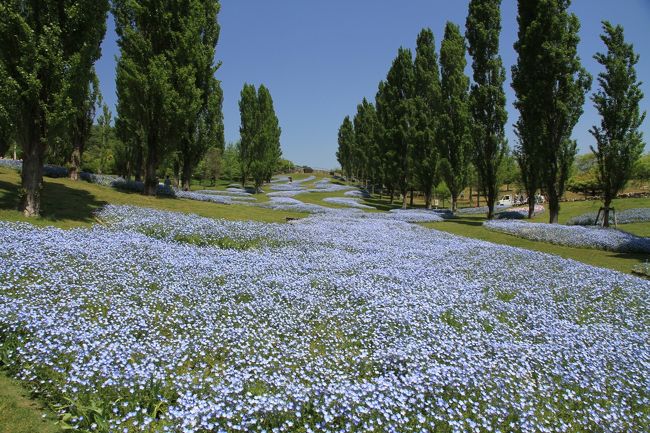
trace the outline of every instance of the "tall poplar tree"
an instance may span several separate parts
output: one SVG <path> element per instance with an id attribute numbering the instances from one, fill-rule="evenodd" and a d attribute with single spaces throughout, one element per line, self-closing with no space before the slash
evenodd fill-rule
<path id="1" fill-rule="evenodd" d="M 571 139 L 572 130 L 582 113 L 586 93 L 591 85 L 591 77 L 581 65 L 577 52 L 579 22 L 577 17 L 567 11 L 570 0 L 520 0 L 518 11 L 519 37 L 515 45 L 518 56 L 517 64 L 512 68 L 513 76 L 512 86 L 518 98 L 514 105 L 520 110 L 520 120 L 516 125 L 520 143 L 518 158 L 527 165 L 521 167 L 522 175 L 537 175 L 548 198 L 550 223 L 558 223 L 559 201 L 564 192 L 570 169 L 576 154 L 576 142 Z M 534 192 L 529 190 L 529 206 L 534 206 Z"/>
<path id="2" fill-rule="evenodd" d="M 99 82 L 94 70 L 91 66 L 90 74 L 84 78 L 89 81 L 79 83 L 79 87 L 75 92 L 74 107 L 75 105 L 75 113 L 69 128 L 69 143 L 71 147 L 66 153 L 68 158 L 67 164 L 68 168 L 69 178 L 73 180 L 78 180 L 81 169 L 81 163 L 84 151 L 91 132 L 92 126 L 95 116 L 98 98 L 100 97 L 99 86 Z"/>
<path id="3" fill-rule="evenodd" d="M 176 68 L 174 57 L 175 42 L 178 37 L 178 26 L 181 10 L 171 3 L 161 3 L 155 0 L 113 0 L 113 10 L 120 54 L 117 66 L 116 83 L 118 99 L 118 117 L 123 120 L 118 124 L 118 128 L 128 128 L 119 135 L 136 134 L 136 128 L 141 128 L 142 136 L 141 146 L 144 157 L 144 195 L 156 195 L 158 181 L 156 172 L 159 164 L 179 139 L 178 110 L 177 104 L 181 99 L 174 80 Z"/>
<path id="4" fill-rule="evenodd" d="M 262 185 L 264 181 L 269 181 L 277 168 L 282 154 L 280 143 L 281 130 L 270 92 L 264 85 L 260 85 L 258 91 L 257 100 L 259 129 L 255 144 L 253 159 L 251 166 L 251 172 L 255 185 L 255 190 L 258 191 Z"/>
<path id="5" fill-rule="evenodd" d="M 414 67 L 411 50 L 401 47 L 387 75 L 382 104 L 382 120 L 386 142 L 394 159 L 392 167 L 395 184 L 402 196 L 402 209 L 407 207 L 407 194 L 412 184 L 413 148 L 415 133 L 414 127 L 415 123 L 414 84 Z"/>
<path id="6" fill-rule="evenodd" d="M 595 106 L 601 116 L 601 126 L 594 126 L 590 131 L 596 140 L 597 148 L 591 147 L 597 159 L 598 179 L 603 193 L 604 215 L 603 226 L 608 227 L 611 203 L 619 191 L 624 188 L 631 175 L 633 166 L 642 154 L 645 145 L 640 127 L 645 118 L 646 113 L 640 111 L 639 104 L 643 96 L 636 73 L 635 66 L 639 59 L 631 44 L 625 42 L 623 27 L 603 21 L 604 34 L 600 36 L 607 48 L 607 53 L 598 53 L 593 57 L 606 69 L 597 76 L 600 88 L 592 97 Z"/>
<path id="7" fill-rule="evenodd" d="M 373 182 L 377 180 L 379 176 L 378 168 L 381 162 L 376 140 L 377 118 L 376 111 L 374 105 L 363 98 L 362 103 L 357 106 L 357 112 L 353 120 L 355 140 L 355 148 L 360 155 L 359 162 L 363 166 L 359 169 L 362 173 L 362 179 L 367 182 Z"/>
<path id="8" fill-rule="evenodd" d="M 240 140 L 238 144 L 238 148 L 241 178 L 242 186 L 244 187 L 250 173 L 252 160 L 254 153 L 255 141 L 257 137 L 258 123 L 257 91 L 254 85 L 245 83 L 241 92 L 239 104 L 240 114 Z"/>
<path id="9" fill-rule="evenodd" d="M 256 92 L 255 85 L 244 84 L 239 104 L 241 120 L 240 133 L 241 138 L 238 147 L 243 187 L 249 175 L 253 178 L 256 191 L 260 188 L 264 181 L 270 179 L 273 173 L 277 169 L 281 155 L 280 138 L 281 130 L 269 90 L 262 84 Z"/>
<path id="10" fill-rule="evenodd" d="M 351 181 L 353 174 L 353 170 L 351 154 L 352 150 L 355 146 L 355 133 L 353 124 L 349 116 L 346 116 L 338 132 L 338 150 L 336 154 L 338 162 L 341 164 L 342 171 L 347 179 Z"/>
<path id="11" fill-rule="evenodd" d="M 469 80 L 464 71 L 466 65 L 465 52 L 465 42 L 458 26 L 450 22 L 447 22 L 441 48 L 440 60 L 441 66 L 441 102 L 442 106 L 441 125 L 441 138 L 440 167 L 441 175 L 450 191 L 452 211 L 456 211 L 458 197 L 468 183 L 468 169 L 471 157 L 470 117 L 468 96 Z"/>
<path id="12" fill-rule="evenodd" d="M 222 108 L 223 95 L 220 83 L 214 76 L 220 65 L 214 63 L 220 28 L 217 19 L 220 8 L 219 2 L 212 0 L 193 1 L 190 15 L 182 20 L 182 34 L 175 55 L 179 63 L 184 65 L 184 74 L 178 74 L 176 79 L 182 89 L 180 93 L 183 98 L 181 123 L 184 130 L 179 140 L 178 155 L 181 168 L 181 181 L 184 189 L 189 189 L 192 173 L 209 148 L 224 149 L 224 134 Z"/>
<path id="13" fill-rule="evenodd" d="M 500 4 L 502 0 L 470 0 L 469 11 L 466 23 L 466 36 L 468 43 L 468 50 L 473 59 L 473 83 L 470 93 L 470 109 L 472 118 L 471 131 L 473 146 L 473 161 L 478 177 L 478 183 L 482 189 L 488 205 L 488 220 L 494 217 L 494 207 L 498 196 L 500 179 L 498 177 L 498 170 L 507 152 L 507 146 L 505 136 L 505 125 L 507 118 L 505 107 L 506 99 L 503 87 L 505 72 L 499 52 L 499 37 L 501 29 Z"/>
<path id="14" fill-rule="evenodd" d="M 414 175 L 416 186 L 424 193 L 426 209 L 430 209 L 432 204 L 432 193 L 438 177 L 437 169 L 439 154 L 437 142 L 439 135 L 440 112 L 441 108 L 440 100 L 441 96 L 439 70 L 433 34 L 431 29 L 423 29 L 417 37 L 416 54 L 414 65 L 415 69 L 415 134 L 413 154 Z"/>
<path id="15" fill-rule="evenodd" d="M 23 158 L 21 199 L 19 207 L 26 216 L 35 216 L 40 213 L 43 166 L 48 145 L 58 145 L 77 109 L 72 102 L 75 91 L 73 84 L 90 69 L 99 56 L 99 50 L 105 31 L 108 0 L 46 0 L 31 2 L 15 0 L 6 0 L 0 3 L 0 65 L 6 76 L 6 85 L 15 91 L 12 106 L 15 137 L 22 147 Z"/>

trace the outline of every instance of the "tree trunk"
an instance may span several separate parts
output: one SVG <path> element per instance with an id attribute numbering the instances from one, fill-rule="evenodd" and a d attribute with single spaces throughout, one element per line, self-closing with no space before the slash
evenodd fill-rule
<path id="1" fill-rule="evenodd" d="M 553 224 L 557 224 L 558 222 L 560 206 L 559 203 L 559 197 L 552 191 L 548 191 L 549 223 Z M 533 199 L 534 202 L 534 196 Z"/>
<path id="2" fill-rule="evenodd" d="M 412 208 L 414 205 L 414 191 L 415 190 L 411 189 L 410 194 L 410 207 Z"/>
<path id="3" fill-rule="evenodd" d="M 607 196 L 606 194 L 604 202 L 603 217 L 603 227 L 610 227 L 610 221 L 609 216 L 610 212 L 611 198 L 608 194 Z"/>
<path id="4" fill-rule="evenodd" d="M 189 163 L 185 162 L 183 165 L 182 170 L 182 189 L 185 190 L 189 191 L 191 182 L 192 167 Z"/>
<path id="5" fill-rule="evenodd" d="M 72 151 L 69 163 L 69 172 L 68 174 L 70 179 L 75 181 L 79 179 L 80 166 L 81 162 L 82 154 L 82 144 L 76 138 L 77 143 L 75 143 Z"/>
<path id="6" fill-rule="evenodd" d="M 157 148 L 154 137 L 150 137 L 148 140 L 148 145 L 145 168 L 145 180 L 144 184 L 143 195 L 151 196 L 155 196 L 157 192 L 158 180 L 156 175 L 157 163 Z"/>
<path id="7" fill-rule="evenodd" d="M 402 197 L 402 209 L 406 209 L 407 208 L 408 190 L 406 189 L 402 189 L 401 193 Z"/>
<path id="8" fill-rule="evenodd" d="M 23 212 L 26 217 L 34 217 L 40 214 L 40 204 L 42 186 L 43 170 L 43 162 L 44 146 L 39 142 L 38 137 L 34 137 L 36 142 L 23 149 L 23 162 L 21 175 L 22 183 L 22 194 L 19 209 Z"/>
<path id="9" fill-rule="evenodd" d="M 534 214 L 535 202 L 535 195 L 533 194 L 529 194 L 528 201 L 528 219 L 529 219 L 533 218 Z"/>
<path id="10" fill-rule="evenodd" d="M 488 193 L 487 197 L 486 197 L 488 209 L 487 219 L 490 220 L 494 218 L 494 216 L 495 196 L 492 194 Z"/>
<path id="11" fill-rule="evenodd" d="M 432 195 L 430 190 L 426 191 L 425 192 L 425 203 L 426 209 L 430 210 L 432 207 Z"/>
<path id="12" fill-rule="evenodd" d="M 451 208 L 452 212 L 456 212 L 457 210 L 458 195 L 456 194 L 452 194 L 451 197 Z"/>
<path id="13" fill-rule="evenodd" d="M 40 138 L 46 136 L 46 124 L 45 115 L 36 106 L 34 108 L 23 113 L 29 121 L 24 122 L 24 126 L 21 131 L 21 142 L 23 150 L 23 161 L 21 175 L 21 186 L 22 190 L 18 209 L 27 217 L 37 217 L 40 213 L 40 202 L 42 186 L 43 172 L 43 161 L 46 149 L 46 143 Z"/>

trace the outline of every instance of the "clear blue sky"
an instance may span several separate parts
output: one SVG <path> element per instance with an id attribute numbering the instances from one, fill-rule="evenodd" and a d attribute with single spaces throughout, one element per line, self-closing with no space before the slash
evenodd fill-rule
<path id="1" fill-rule="evenodd" d="M 430 27 L 434 33 L 438 52 L 446 20 L 456 22 L 464 30 L 468 1 L 454 0 L 407 0 L 400 2 L 381 0 L 281 0 L 222 0 L 220 13 L 221 35 L 217 49 L 217 60 L 224 63 L 217 73 L 224 91 L 224 117 L 226 142 L 236 141 L 239 136 L 239 94 L 244 83 L 264 84 L 270 89 L 282 130 L 281 142 L 284 156 L 296 163 L 321 168 L 332 168 L 336 166 L 337 131 L 345 115 L 353 115 L 363 96 L 374 102 L 378 82 L 384 79 L 399 46 L 414 48 L 417 35 L 423 27 Z M 627 40 L 633 43 L 641 58 L 636 70 L 646 96 L 641 107 L 650 112 L 650 45 L 648 41 L 650 21 L 650 0 L 574 0 L 571 9 L 581 20 L 579 54 L 585 67 L 594 77 L 594 90 L 599 67 L 592 55 L 605 49 L 600 39 L 602 19 L 624 26 Z M 504 0 L 502 6 L 502 23 L 501 52 L 508 76 L 506 87 L 509 116 L 507 134 L 511 146 L 516 143 L 511 124 L 518 118 L 513 106 L 514 96 L 510 86 L 510 68 L 517 58 L 513 48 L 517 33 L 516 0 Z M 102 55 L 97 67 L 104 99 L 114 111 L 116 101 L 115 88 L 115 57 L 119 55 L 112 17 L 110 18 Z M 585 105 L 585 112 L 573 132 L 581 152 L 587 151 L 594 140 L 587 130 L 599 120 L 590 100 Z M 642 126 L 646 142 L 650 141 L 650 118 Z M 471 74 L 471 66 L 468 62 L 467 73 Z"/>

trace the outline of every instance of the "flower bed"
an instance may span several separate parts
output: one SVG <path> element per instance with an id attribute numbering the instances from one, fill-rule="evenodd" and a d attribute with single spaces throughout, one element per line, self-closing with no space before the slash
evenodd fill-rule
<path id="1" fill-rule="evenodd" d="M 518 206 L 520 207 L 510 208 L 506 210 L 502 210 L 496 213 L 495 216 L 496 219 L 523 219 L 527 217 L 529 210 L 528 206 Z M 544 206 L 537 204 L 534 207 L 533 216 L 543 213 L 545 210 Z"/>
<path id="2" fill-rule="evenodd" d="M 64 404 L 65 422 L 83 430 L 123 432 L 181 432 L 502 431 L 535 432 L 562 429 L 574 431 L 644 431 L 650 422 L 647 409 L 648 385 L 650 282 L 550 255 L 462 238 L 396 221 L 358 217 L 336 213 L 311 217 L 288 224 L 236 223 L 134 208 L 110 207 L 99 214 L 109 226 L 74 230 L 42 229 L 26 224 L 0 222 L 0 352 L 6 368 L 50 399 Z M 246 250 L 197 245 L 184 239 L 216 236 L 249 239 L 251 231 L 259 238 L 281 241 Z M 534 263 L 535 273 L 520 273 L 517 279 L 504 278 L 504 269 L 526 268 Z M 162 230 L 145 235 L 151 226 Z"/>
<path id="3" fill-rule="evenodd" d="M 567 226 L 556 224 L 533 223 L 518 221 L 503 221 L 493 220 L 482 223 L 487 229 L 517 236 L 522 238 L 573 247 L 599 249 L 611 251 L 622 252 L 650 253 L 650 238 L 643 238 L 618 230 L 593 227 Z"/>
<path id="4" fill-rule="evenodd" d="M 370 195 L 367 191 L 363 190 L 351 190 L 353 191 L 348 191 L 343 194 L 346 196 L 358 198 L 370 198 Z"/>
<path id="5" fill-rule="evenodd" d="M 363 209 L 376 209 L 375 207 L 363 204 L 358 201 L 360 200 L 356 198 L 342 197 L 327 197 L 322 200 L 325 202 L 344 206 L 349 207 Z"/>
<path id="6" fill-rule="evenodd" d="M 634 208 L 616 212 L 616 220 L 617 224 L 623 224 L 641 222 L 650 222 L 650 208 Z M 580 216 L 569 219 L 567 223 L 569 225 L 581 225 L 585 226 L 590 225 L 595 225 L 596 223 L 597 212 L 590 212 L 592 213 L 587 213 Z M 614 214 L 610 211 L 610 223 L 614 224 Z M 601 212 L 601 215 L 599 223 L 602 223 L 603 216 Z"/>

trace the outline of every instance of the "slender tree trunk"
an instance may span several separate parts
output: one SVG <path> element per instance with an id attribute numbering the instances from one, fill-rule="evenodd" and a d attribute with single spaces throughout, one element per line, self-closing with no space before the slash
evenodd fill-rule
<path id="1" fill-rule="evenodd" d="M 394 198 L 394 190 L 392 187 L 390 190 L 390 204 L 393 204 Z"/>
<path id="2" fill-rule="evenodd" d="M 534 214 L 535 202 L 535 195 L 533 194 L 529 194 L 528 201 L 528 219 L 529 219 L 533 218 Z"/>
<path id="3" fill-rule="evenodd" d="M 402 200 L 402 209 L 406 209 L 407 208 L 408 190 L 405 188 L 401 190 Z"/>
<path id="4" fill-rule="evenodd" d="M 430 210 L 432 207 L 432 194 L 430 189 L 427 189 L 425 192 L 425 203 L 426 209 Z"/>
<path id="5" fill-rule="evenodd" d="M 557 194 L 553 191 L 548 191 L 549 217 L 549 223 L 554 224 L 558 223 L 560 205 L 559 202 L 559 198 Z M 533 199 L 534 202 L 534 196 Z"/>
<path id="6" fill-rule="evenodd" d="M 78 132 L 73 134 L 73 148 L 70 159 L 69 164 L 69 178 L 76 181 L 79 177 L 82 156 L 83 150 L 83 139 L 82 135 Z"/>
<path id="7" fill-rule="evenodd" d="M 190 164 L 187 161 L 183 164 L 182 169 L 182 189 L 184 190 L 188 190 L 189 192 L 191 182 L 192 168 Z"/>
<path id="8" fill-rule="evenodd" d="M 494 210 L 496 199 L 496 188 L 493 186 L 489 186 L 486 194 L 485 197 L 487 203 L 488 211 L 487 219 L 489 219 L 489 220 L 494 218 Z"/>
<path id="9" fill-rule="evenodd" d="M 75 146 L 75 148 L 73 149 L 69 163 L 69 167 L 68 174 L 70 179 L 75 181 L 79 179 L 80 166 L 81 160 L 81 153 L 79 148 Z"/>
<path id="10" fill-rule="evenodd" d="M 21 175 L 22 185 L 22 195 L 19 210 L 23 211 L 24 215 L 28 217 L 38 216 L 40 213 L 40 204 L 42 186 L 43 170 L 43 160 L 44 146 L 39 142 L 38 137 L 34 137 L 36 142 L 31 144 L 27 147 L 23 147 L 23 162 Z"/>
<path id="11" fill-rule="evenodd" d="M 412 208 L 414 205 L 414 191 L 415 190 L 411 189 L 410 194 L 410 207 Z"/>
<path id="12" fill-rule="evenodd" d="M 26 217 L 37 217 L 40 213 L 40 204 L 42 186 L 43 170 L 43 162 L 46 149 L 46 145 L 42 138 L 46 136 L 46 124 L 45 115 L 35 107 L 25 114 L 30 121 L 24 122 L 25 126 L 21 132 L 21 142 L 23 149 L 23 161 L 21 175 L 21 196 L 19 206 L 19 210 L 23 212 Z M 36 122 L 32 121 L 36 118 Z"/>
<path id="13" fill-rule="evenodd" d="M 605 194 L 604 201 L 604 206 L 603 223 L 603 227 L 610 227 L 610 220 L 609 216 L 610 212 L 610 208 L 612 199 L 610 195 L 609 194 Z"/>
<path id="14" fill-rule="evenodd" d="M 148 148 L 145 167 L 145 178 L 143 194 L 149 196 L 155 196 L 157 191 L 158 181 L 156 173 L 158 163 L 157 158 L 157 154 L 156 137 L 148 137 Z"/>
<path id="15" fill-rule="evenodd" d="M 451 197 L 451 208 L 452 212 L 456 212 L 457 211 L 458 195 L 459 194 L 452 194 Z"/>

